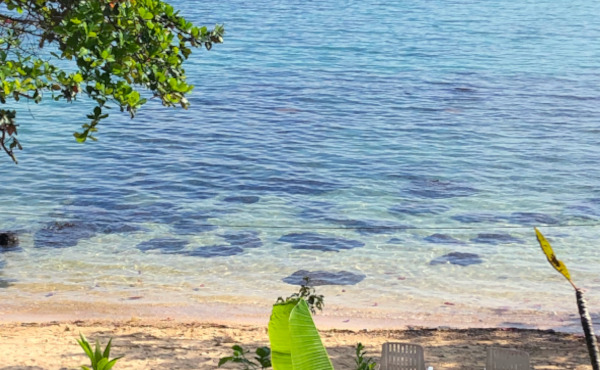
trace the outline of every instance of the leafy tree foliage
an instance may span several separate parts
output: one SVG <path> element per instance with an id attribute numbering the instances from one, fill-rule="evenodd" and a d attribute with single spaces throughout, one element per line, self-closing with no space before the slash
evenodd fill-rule
<path id="1" fill-rule="evenodd" d="M 71 102 L 83 93 L 97 104 L 87 117 L 91 120 L 82 125 L 82 130 L 73 134 L 78 142 L 97 139 L 93 136 L 99 122 L 107 117 L 106 108 L 115 106 L 133 116 L 146 101 L 135 88 L 148 89 L 154 98 L 160 99 L 165 106 L 187 108 L 189 104 L 185 96 L 193 87 L 187 83 L 182 63 L 190 56 L 192 47 L 204 47 L 209 50 L 216 43 L 221 43 L 224 30 L 223 26 L 217 25 L 212 29 L 197 27 L 182 17 L 171 5 L 159 0 L 0 0 L 0 103 L 25 99 L 38 103 L 46 98 Z M 0 147 L 16 162 L 14 149 L 23 149 L 17 138 L 16 110 L 0 109 Z M 67 71 L 56 64 L 66 65 L 59 60 L 68 60 L 74 71 Z M 39 50 L 44 48 L 48 50 L 43 53 Z"/>

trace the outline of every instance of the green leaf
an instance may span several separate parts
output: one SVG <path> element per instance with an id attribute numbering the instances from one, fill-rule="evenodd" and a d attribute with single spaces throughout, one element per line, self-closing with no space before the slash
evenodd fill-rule
<path id="1" fill-rule="evenodd" d="M 107 365 L 108 361 L 108 359 L 106 358 L 101 358 L 98 362 L 96 366 L 96 370 L 105 370 L 105 366 Z"/>
<path id="2" fill-rule="evenodd" d="M 108 343 L 103 353 L 103 357 L 108 359 L 110 356 L 110 351 L 112 340 L 112 338 L 110 338 Z"/>
<path id="3" fill-rule="evenodd" d="M 91 347 L 88 342 L 84 335 L 80 333 L 80 339 L 76 341 L 80 344 L 80 345 L 88 357 L 91 359 L 93 358 L 93 353 Z"/>
<path id="4" fill-rule="evenodd" d="M 314 324 L 307 303 L 302 299 L 279 303 L 274 305 L 269 325 L 269 336 L 271 348 L 272 363 L 274 370 L 333 370 L 333 367 Z"/>
<path id="5" fill-rule="evenodd" d="M 113 360 L 109 361 L 105 367 L 105 370 L 109 370 L 114 366 L 117 361 L 123 357 L 124 356 L 119 356 L 121 357 L 114 358 Z"/>
<path id="6" fill-rule="evenodd" d="M 320 336 L 315 326 L 307 303 L 302 298 L 292 311 L 290 315 L 290 329 L 292 348 L 292 362 L 295 370 L 309 370 L 314 369 L 329 370 L 333 370 L 333 366 L 325 348 L 322 343 Z"/>
<path id="7" fill-rule="evenodd" d="M 274 370 L 284 370 L 293 369 L 291 355 L 291 342 L 289 326 L 289 317 L 291 312 L 296 305 L 298 301 L 290 301 L 290 302 L 274 305 L 268 326 L 268 333 L 271 346 L 271 351 L 272 363 Z"/>
<path id="8" fill-rule="evenodd" d="M 77 83 L 81 83 L 83 80 L 83 76 L 79 73 L 78 73 L 73 76 L 73 81 Z"/>
<path id="9" fill-rule="evenodd" d="M 77 18 L 73 18 L 69 20 L 71 21 L 71 22 L 75 24 L 80 24 L 83 22 Z"/>
<path id="10" fill-rule="evenodd" d="M 233 360 L 233 357 L 231 356 L 227 357 L 224 357 L 219 360 L 218 367 L 220 367 L 226 363 Z"/>

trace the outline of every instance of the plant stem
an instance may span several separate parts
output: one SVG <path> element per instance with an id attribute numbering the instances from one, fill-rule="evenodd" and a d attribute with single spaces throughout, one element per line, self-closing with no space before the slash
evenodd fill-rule
<path id="1" fill-rule="evenodd" d="M 592 366 L 593 370 L 600 370 L 600 356 L 598 350 L 597 340 L 594 334 L 591 318 L 587 309 L 586 302 L 583 296 L 581 289 L 576 289 L 577 303 L 581 320 L 582 325 L 584 332 Z"/>

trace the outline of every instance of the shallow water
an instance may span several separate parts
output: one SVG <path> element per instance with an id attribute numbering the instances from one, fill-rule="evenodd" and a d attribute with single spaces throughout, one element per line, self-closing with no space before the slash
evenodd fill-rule
<path id="1" fill-rule="evenodd" d="M 340 272 L 366 276 L 356 286 L 323 286 L 331 302 L 341 308 L 371 310 L 373 315 L 406 312 L 470 313 L 486 317 L 531 312 L 568 331 L 579 325 L 567 316 L 575 311 L 571 288 L 544 260 L 531 227 L 538 224 L 569 268 L 576 283 L 585 288 L 594 315 L 600 311 L 600 255 L 595 242 L 600 232 L 600 129 L 600 85 L 599 4 L 581 1 L 416 2 L 334 1 L 329 3 L 276 1 L 232 1 L 214 6 L 190 1 L 177 3 L 196 23 L 226 23 L 226 43 L 195 54 L 186 69 L 195 88 L 189 111 L 169 110 L 150 102 L 133 121 L 115 111 L 99 131 L 99 142 L 77 145 L 70 135 L 84 120 L 91 103 L 19 105 L 20 138 L 25 147 L 17 167 L 5 159 L 0 166 L 0 229 L 18 231 L 22 240 L 18 249 L 0 253 L 0 301 L 27 299 L 115 300 L 158 295 L 166 301 L 256 302 L 273 299 L 296 289 L 282 280 L 299 270 Z M 444 255 L 451 253 L 474 254 L 476 258 L 439 264 L 430 261 L 457 261 Z"/>

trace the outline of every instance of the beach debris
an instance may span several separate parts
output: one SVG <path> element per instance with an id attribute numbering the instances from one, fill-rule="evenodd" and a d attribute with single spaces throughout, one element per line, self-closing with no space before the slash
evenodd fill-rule
<path id="1" fill-rule="evenodd" d="M 451 264 L 463 266 L 467 266 L 482 263 L 482 260 L 479 255 L 472 253 L 452 252 L 436 258 L 430 261 L 430 265 L 447 264 Z"/>
<path id="2" fill-rule="evenodd" d="M 359 241 L 328 236 L 312 232 L 307 232 L 303 233 L 291 233 L 280 237 L 279 241 L 289 243 L 291 243 L 293 249 L 299 249 L 318 250 L 326 252 L 329 251 L 333 251 L 337 252 L 341 250 L 355 248 L 364 246 L 364 243 Z"/>
<path id="3" fill-rule="evenodd" d="M 491 244 L 495 245 L 500 244 L 517 243 L 521 243 L 525 242 L 522 239 L 514 237 L 509 234 L 505 233 L 483 233 L 478 235 L 476 238 L 471 239 L 471 242 L 486 244 Z"/>
<path id="4" fill-rule="evenodd" d="M 367 276 L 360 274 L 358 274 L 346 271 L 331 272 L 325 271 L 314 271 L 300 270 L 295 272 L 291 275 L 283 279 L 284 282 L 294 285 L 303 285 L 305 277 L 308 277 L 312 286 L 331 285 L 354 285 L 362 281 Z"/>

